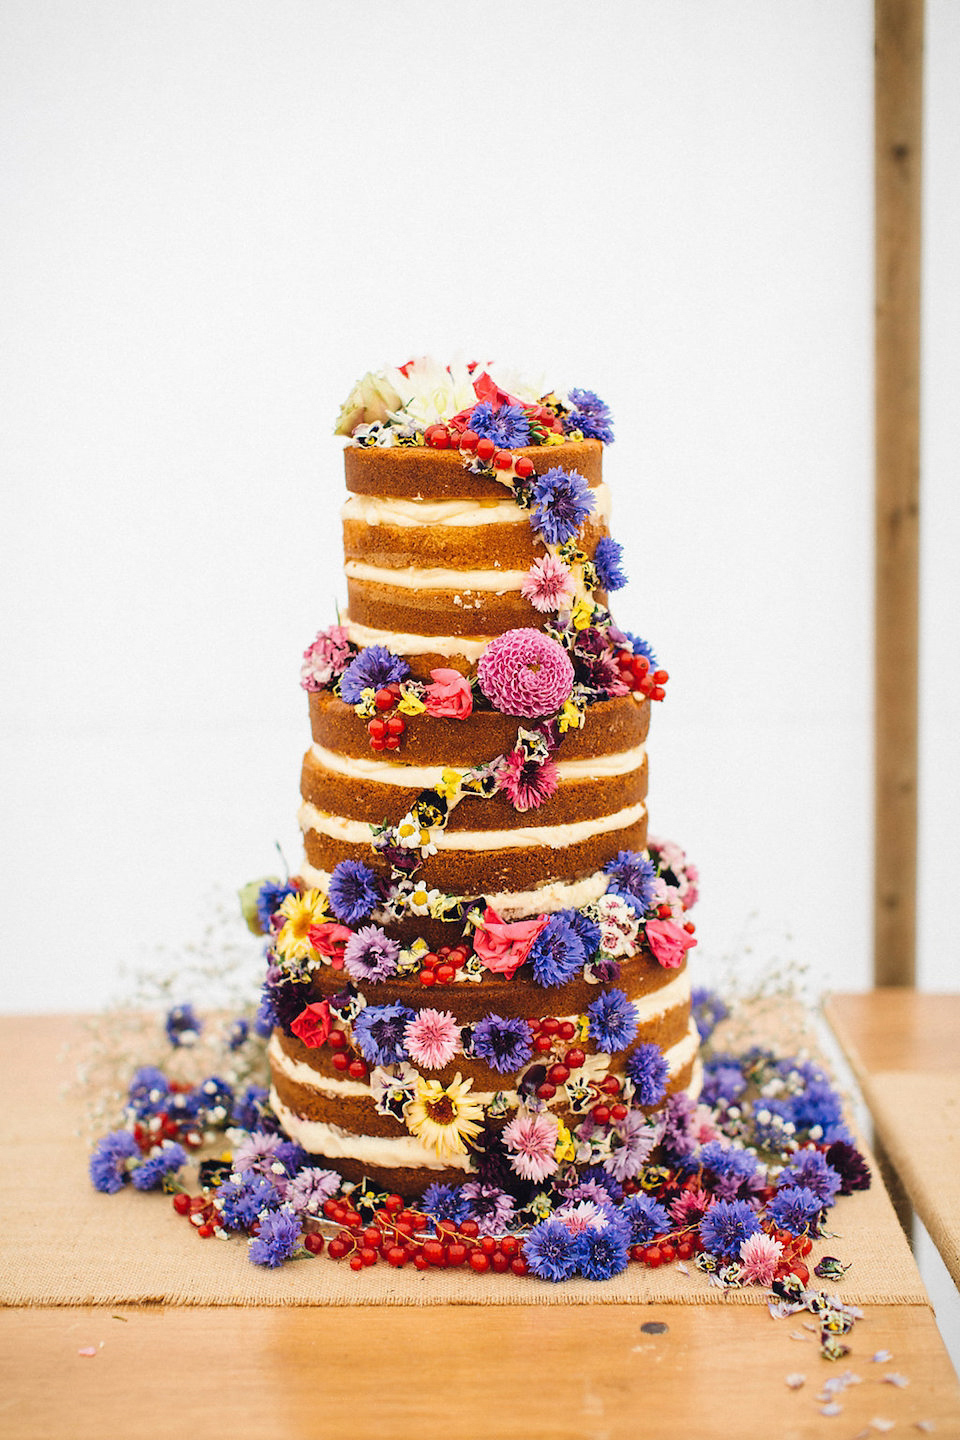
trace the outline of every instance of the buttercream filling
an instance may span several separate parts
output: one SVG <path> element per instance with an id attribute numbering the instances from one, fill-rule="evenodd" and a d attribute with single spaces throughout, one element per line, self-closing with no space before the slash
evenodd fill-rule
<path id="1" fill-rule="evenodd" d="M 577 909 L 597 899 L 607 892 L 609 880 L 606 872 L 600 871 L 576 882 L 555 881 L 533 890 L 517 892 L 491 892 L 484 897 L 502 919 L 508 920 L 538 913 L 550 913 L 569 908 Z M 305 858 L 299 868 L 299 873 L 306 884 L 329 893 L 330 873 L 313 866 Z M 376 911 L 374 917 L 382 923 L 388 923 L 390 918 Z"/>
<path id="2" fill-rule="evenodd" d="M 446 657 L 460 655 L 469 661 L 477 660 L 490 643 L 491 636 L 464 636 L 424 635 L 380 629 L 353 622 L 346 618 L 345 623 L 349 638 L 354 644 L 363 648 L 374 645 L 382 645 L 397 655 L 436 654 Z"/>
<path id="3" fill-rule="evenodd" d="M 448 590 L 463 594 L 490 592 L 500 595 L 512 591 L 519 591 L 528 574 L 527 570 L 460 570 L 437 567 L 419 567 L 413 566 L 390 568 L 369 565 L 362 561 L 348 560 L 343 567 L 347 578 L 410 590 Z"/>
<path id="4" fill-rule="evenodd" d="M 430 832 L 432 844 L 440 851 L 465 851 L 476 852 L 544 846 L 551 849 L 565 848 L 597 835 L 631 827 L 639 822 L 646 812 L 645 804 L 639 802 L 620 811 L 587 820 L 552 826 L 531 826 L 508 830 L 472 831 L 450 831 L 438 829 Z M 371 842 L 371 826 L 367 823 L 323 812 L 305 801 L 298 812 L 302 832 L 312 831 L 346 843 L 367 844 Z"/>
<path id="5" fill-rule="evenodd" d="M 407 788 L 433 789 L 441 780 L 445 766 L 420 766 L 386 762 L 372 758 L 347 756 L 314 743 L 309 753 L 325 769 L 351 778 Z M 631 773 L 641 768 L 645 754 L 645 746 L 638 746 L 628 751 L 591 758 L 556 762 L 558 780 L 598 779 Z"/>
<path id="6" fill-rule="evenodd" d="M 358 520 L 372 526 L 386 524 L 401 527 L 427 527 L 444 526 L 463 527 L 493 524 L 529 524 L 529 511 L 521 508 L 512 499 L 479 501 L 463 498 L 442 501 L 375 497 L 351 494 L 341 510 L 343 520 Z M 610 492 L 606 484 L 600 484 L 593 491 L 595 502 L 593 514 L 602 519 L 608 519 L 610 508 Z"/>

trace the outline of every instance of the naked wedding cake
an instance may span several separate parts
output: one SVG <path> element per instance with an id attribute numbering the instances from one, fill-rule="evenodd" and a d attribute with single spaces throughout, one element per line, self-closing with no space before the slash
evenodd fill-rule
<path id="1" fill-rule="evenodd" d="M 417 362 L 363 377 L 344 406 L 337 432 L 348 436 L 343 534 L 349 612 L 317 636 L 303 656 L 312 740 L 301 771 L 304 860 L 296 877 L 261 894 L 261 921 L 269 939 L 265 1008 L 271 1019 L 271 1103 L 287 1134 L 345 1176 L 412 1197 L 431 1185 L 468 1185 L 528 1202 L 538 1188 L 598 1167 L 628 1182 L 656 1145 L 658 1113 L 667 1094 L 699 1087 L 698 1035 L 691 1019 L 686 957 L 696 940 L 688 912 L 696 897 L 696 874 L 677 846 L 648 838 L 646 741 L 652 705 L 663 699 L 668 678 L 648 643 L 615 624 L 607 598 L 625 582 L 620 545 L 609 535 L 610 496 L 602 477 L 603 447 L 613 439 L 609 411 L 590 390 L 549 391 L 493 366 Z"/>

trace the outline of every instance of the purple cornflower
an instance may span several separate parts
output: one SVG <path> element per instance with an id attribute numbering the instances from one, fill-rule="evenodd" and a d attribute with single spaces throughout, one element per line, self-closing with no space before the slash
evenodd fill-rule
<path id="1" fill-rule="evenodd" d="M 282 1202 L 281 1194 L 264 1176 L 253 1171 L 247 1171 L 237 1180 L 227 1180 L 217 1188 L 213 1197 L 223 1228 L 230 1230 L 246 1230 L 254 1223 L 262 1212 L 279 1208 Z"/>
<path id="2" fill-rule="evenodd" d="M 559 545 L 575 536 L 594 507 L 594 495 L 587 482 L 577 471 L 565 471 L 559 467 L 555 467 L 536 479 L 531 491 L 532 503 L 530 514 L 531 524 L 547 543 Z"/>
<path id="3" fill-rule="evenodd" d="M 468 425 L 478 436 L 492 439 L 500 448 L 511 449 L 528 445 L 530 438 L 530 425 L 522 407 L 517 405 L 504 405 L 495 411 L 489 402 L 479 402 L 469 415 Z"/>
<path id="4" fill-rule="evenodd" d="M 798 1236 L 808 1230 L 816 1230 L 820 1214 L 824 1204 L 820 1197 L 807 1187 L 792 1185 L 780 1190 L 767 1206 L 768 1213 L 778 1227 Z"/>
<path id="5" fill-rule="evenodd" d="M 617 1225 L 611 1224 L 603 1230 L 588 1228 L 581 1233 L 582 1251 L 580 1261 L 580 1272 L 587 1279 L 598 1281 L 608 1279 L 626 1269 L 628 1262 L 628 1241 Z"/>
<path id="6" fill-rule="evenodd" d="M 302 1229 L 299 1219 L 285 1208 L 263 1215 L 259 1222 L 259 1235 L 250 1243 L 249 1258 L 255 1264 L 277 1267 L 292 1255 L 301 1237 Z"/>
<path id="7" fill-rule="evenodd" d="M 579 937 L 583 945 L 586 959 L 590 960 L 600 948 L 601 934 L 600 927 L 594 919 L 580 911 L 573 909 L 567 909 L 557 913 L 564 916 L 569 922 Z"/>
<path id="8" fill-rule="evenodd" d="M 461 1187 L 460 1195 L 466 1206 L 466 1215 L 477 1223 L 480 1235 L 499 1235 L 509 1228 L 516 1218 L 515 1203 L 512 1196 L 496 1185 L 471 1181 Z"/>
<path id="9" fill-rule="evenodd" d="M 623 1120 L 613 1123 L 611 1127 L 614 1144 L 610 1154 L 603 1159 L 603 1167 L 620 1183 L 634 1177 L 649 1157 L 659 1137 L 659 1128 L 648 1124 L 642 1113 L 632 1109 Z"/>
<path id="10" fill-rule="evenodd" d="M 678 1092 L 667 1097 L 665 1109 L 665 1128 L 660 1142 L 668 1159 L 675 1164 L 691 1155 L 696 1147 L 694 1127 L 695 1104 L 685 1092 Z"/>
<path id="11" fill-rule="evenodd" d="M 628 578 L 622 567 L 623 547 L 619 542 L 608 536 L 600 538 L 597 543 L 593 561 L 596 570 L 600 588 L 609 592 L 615 591 L 627 584 Z"/>
<path id="12" fill-rule="evenodd" d="M 608 891 L 622 896 L 633 904 L 638 914 L 643 916 L 653 901 L 656 879 L 656 870 L 648 856 L 640 852 L 623 850 L 605 866 L 605 873 L 609 876 Z"/>
<path id="13" fill-rule="evenodd" d="M 250 1026 L 248 1020 L 243 1017 L 236 1017 L 229 1025 L 227 1033 L 227 1043 L 230 1051 L 234 1052 L 240 1049 L 246 1042 L 249 1037 Z"/>
<path id="14" fill-rule="evenodd" d="M 262 884 L 258 893 L 256 904 L 257 917 L 261 930 L 264 934 L 269 935 L 271 928 L 271 918 L 287 896 L 296 893 L 295 887 L 283 882 L 268 880 Z"/>
<path id="15" fill-rule="evenodd" d="M 791 1117 L 798 1130 L 812 1130 L 818 1126 L 823 1133 L 823 1138 L 830 1143 L 838 1139 L 849 1140 L 849 1132 L 843 1121 L 843 1110 L 840 1098 L 827 1082 L 814 1080 L 803 1091 L 790 1096 Z"/>
<path id="16" fill-rule="evenodd" d="M 341 1177 L 336 1171 L 315 1167 L 307 1167 L 300 1170 L 285 1188 L 284 1199 L 297 1214 L 318 1215 L 324 1202 L 337 1193 L 341 1183 Z"/>
<path id="17" fill-rule="evenodd" d="M 570 411 L 561 417 L 564 429 L 568 434 L 575 430 L 581 431 L 585 437 L 598 439 L 605 444 L 613 443 L 612 419 L 609 408 L 594 392 L 583 389 L 571 389 L 568 397 L 571 407 Z"/>
<path id="18" fill-rule="evenodd" d="M 170 1043 L 174 1046 L 189 1046 L 195 1043 L 203 1027 L 203 1023 L 195 1014 L 191 1004 L 173 1006 L 166 1015 L 165 1028 Z"/>
<path id="19" fill-rule="evenodd" d="M 214 1075 L 207 1078 L 191 1093 L 196 1102 L 198 1116 L 201 1110 L 210 1122 L 219 1123 L 225 1120 L 233 1107 L 234 1099 L 232 1087 L 220 1077 Z"/>
<path id="20" fill-rule="evenodd" d="M 730 1260 L 738 1256 L 742 1242 L 761 1230 L 756 1214 L 749 1203 L 743 1200 L 724 1201 L 718 1199 L 710 1208 L 701 1220 L 699 1228 L 701 1240 L 705 1248 L 720 1259 Z"/>
<path id="21" fill-rule="evenodd" d="M 732 1065 L 710 1062 L 709 1070 L 705 1065 L 705 1073 L 701 1096 L 703 1103 L 709 1106 L 716 1106 L 722 1104 L 728 1106 L 735 1103 L 747 1088 L 747 1082 L 740 1069 Z"/>
<path id="22" fill-rule="evenodd" d="M 643 1107 L 658 1105 L 663 1099 L 669 1074 L 669 1067 L 659 1047 L 651 1043 L 643 1043 L 630 1052 L 625 1064 L 625 1071 L 635 1087 L 635 1100 Z"/>
<path id="23" fill-rule="evenodd" d="M 467 1215 L 467 1201 L 463 1194 L 462 1188 L 451 1184 L 433 1183 L 424 1192 L 420 1208 L 436 1221 L 448 1220 L 458 1224 Z"/>
<path id="24" fill-rule="evenodd" d="M 233 1111 L 230 1118 L 233 1125 L 241 1129 L 267 1131 L 276 1123 L 269 1111 L 269 1093 L 267 1088 L 252 1083 L 235 1099 Z"/>
<path id="25" fill-rule="evenodd" d="M 651 1196 L 640 1191 L 625 1200 L 619 1208 L 619 1213 L 629 1227 L 629 1240 L 631 1244 L 646 1245 L 671 1230 L 670 1218 L 665 1208 Z"/>
<path id="26" fill-rule="evenodd" d="M 583 942 L 564 911 L 553 915 L 534 941 L 527 955 L 532 965 L 534 979 L 540 985 L 545 987 L 565 985 L 582 969 L 587 957 Z"/>
<path id="27" fill-rule="evenodd" d="M 801 1149 L 791 1157 L 791 1164 L 782 1171 L 778 1179 L 779 1188 L 783 1189 L 790 1185 L 804 1186 L 816 1194 L 824 1205 L 832 1205 L 841 1185 L 841 1177 L 830 1165 L 821 1152 L 815 1149 Z"/>
<path id="28" fill-rule="evenodd" d="M 116 1194 L 123 1186 L 129 1177 L 128 1161 L 140 1155 L 139 1147 L 131 1132 L 119 1129 L 98 1140 L 89 1163 L 89 1172 L 94 1188 L 103 1193 Z"/>
<path id="29" fill-rule="evenodd" d="M 147 1158 L 131 1172 L 131 1180 L 134 1187 L 142 1191 L 151 1190 L 162 1184 L 165 1176 L 181 1168 L 187 1161 L 187 1155 L 183 1148 L 177 1143 L 165 1141 L 157 1153 Z"/>
<path id="30" fill-rule="evenodd" d="M 711 1141 L 701 1147 L 699 1158 L 701 1165 L 712 1172 L 718 1181 L 714 1191 L 723 1199 L 735 1199 L 742 1187 L 757 1188 L 759 1172 L 758 1164 L 755 1158 L 742 1148 L 726 1145 L 719 1141 Z"/>
<path id="31" fill-rule="evenodd" d="M 582 1236 L 572 1236 L 560 1220 L 549 1219 L 533 1227 L 523 1243 L 523 1254 L 531 1273 L 541 1279 L 560 1282 L 568 1278 L 578 1270 L 584 1250 Z"/>
<path id="32" fill-rule="evenodd" d="M 707 988 L 694 986 L 691 993 L 692 1012 L 701 1040 L 705 1044 L 718 1024 L 729 1015 L 729 1008 L 721 998 Z"/>
<path id="33" fill-rule="evenodd" d="M 399 1003 L 382 1006 L 366 1006 L 353 1022 L 354 1037 L 365 1060 L 370 1064 L 384 1066 L 398 1063 L 408 1058 L 404 1035 L 405 1026 L 415 1018 L 415 1011 Z"/>
<path id="34" fill-rule="evenodd" d="M 638 1024 L 636 1010 L 623 991 L 615 988 L 604 992 L 586 1009 L 589 1019 L 589 1032 L 600 1051 L 611 1054 L 624 1049 L 631 1043 L 637 1034 Z"/>
<path id="35" fill-rule="evenodd" d="M 491 1013 L 475 1025 L 472 1036 L 472 1050 L 474 1055 L 485 1062 L 501 1074 L 519 1070 L 532 1056 L 532 1044 L 530 1029 L 525 1020 L 518 1018 L 505 1018 Z"/>
<path id="36" fill-rule="evenodd" d="M 329 901 L 337 920 L 346 925 L 354 925 L 368 918 L 380 898 L 378 886 L 373 872 L 361 861 L 345 860 L 338 863 L 332 873 L 328 888 Z"/>
<path id="37" fill-rule="evenodd" d="M 346 944 L 344 951 L 344 966 L 351 978 L 359 982 L 377 983 L 395 974 L 400 951 L 399 943 L 387 936 L 384 930 L 378 925 L 369 925 L 360 929 Z"/>
<path id="38" fill-rule="evenodd" d="M 282 1163 L 277 1156 L 278 1149 L 284 1143 L 281 1135 L 259 1131 L 251 1132 L 235 1149 L 232 1162 L 234 1171 L 240 1173 L 249 1171 L 266 1176 L 272 1175 L 272 1165 Z"/>
<path id="39" fill-rule="evenodd" d="M 162 1071 L 155 1067 L 146 1066 L 138 1068 L 131 1081 L 128 1093 L 128 1105 L 138 1119 L 142 1120 L 155 1114 L 160 1110 L 165 1108 L 170 1091 L 169 1081 Z"/>
<path id="40" fill-rule="evenodd" d="M 362 650 L 345 670 L 340 678 L 340 695 L 345 703 L 356 706 L 362 699 L 362 690 L 367 689 L 378 690 L 403 680 L 410 674 L 409 665 L 401 657 L 395 656 L 384 646 L 374 645 Z"/>

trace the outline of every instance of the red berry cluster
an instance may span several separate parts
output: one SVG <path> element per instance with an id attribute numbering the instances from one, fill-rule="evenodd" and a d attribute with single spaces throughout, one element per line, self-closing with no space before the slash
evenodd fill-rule
<path id="1" fill-rule="evenodd" d="M 214 1203 L 203 1196 L 191 1196 L 185 1192 L 179 1192 L 173 1196 L 173 1207 L 178 1215 L 189 1218 L 199 1237 L 205 1239 L 214 1235 L 219 1228 L 218 1221 L 218 1212 Z"/>
<path id="2" fill-rule="evenodd" d="M 658 918 L 663 919 L 670 919 L 673 914 L 673 909 L 669 904 L 665 903 L 657 907 L 656 913 Z M 683 924 L 683 929 L 689 934 L 694 935 L 696 930 L 695 922 L 688 921 Z"/>
<path id="3" fill-rule="evenodd" d="M 374 1213 L 372 1221 L 365 1221 L 350 1202 L 331 1199 L 323 1203 L 324 1218 L 340 1228 L 326 1244 L 327 1257 L 334 1260 L 348 1259 L 351 1269 L 358 1272 L 384 1260 L 398 1270 L 412 1263 L 417 1270 L 456 1268 L 467 1265 L 478 1274 L 490 1271 L 500 1274 L 510 1271 L 519 1276 L 527 1274 L 527 1265 L 521 1254 L 521 1242 L 517 1236 L 480 1236 L 476 1221 L 466 1220 L 457 1225 L 449 1221 L 439 1222 L 434 1233 L 429 1232 L 430 1218 L 424 1213 L 406 1208 L 400 1195 L 390 1195 Z M 318 1228 L 308 1232 L 303 1240 L 310 1254 L 319 1255 L 324 1249 L 324 1239 Z"/>
<path id="4" fill-rule="evenodd" d="M 511 451 L 499 448 L 491 438 L 478 436 L 476 432 L 469 429 L 459 432 L 448 426 L 439 424 L 428 427 L 424 434 L 425 442 L 430 448 L 458 450 L 463 453 L 476 454 L 481 460 L 497 469 L 506 471 L 512 468 L 517 476 L 522 479 L 530 478 L 534 470 L 533 461 L 527 456 L 515 457 Z"/>
<path id="5" fill-rule="evenodd" d="M 378 714 L 369 721 L 367 726 L 371 748 L 375 751 L 398 750 L 406 727 L 405 718 L 395 711 L 401 697 L 400 685 L 392 684 L 377 691 L 374 698 L 374 704 Z"/>
<path id="6" fill-rule="evenodd" d="M 615 659 L 620 672 L 620 678 L 631 690 L 639 691 L 652 700 L 661 702 L 665 696 L 665 686 L 669 679 L 669 673 L 662 669 L 651 670 L 650 661 L 644 655 L 634 655 L 631 651 L 624 649 L 617 652 Z"/>
<path id="7" fill-rule="evenodd" d="M 422 968 L 419 974 L 419 983 L 427 988 L 437 984 L 444 985 L 452 982 L 456 972 L 468 959 L 470 951 L 466 945 L 461 944 L 455 947 L 444 946 L 437 952 L 428 952 L 421 957 Z"/>
<path id="8" fill-rule="evenodd" d="M 365 1060 L 360 1056 L 349 1052 L 347 1035 L 342 1029 L 331 1029 L 326 1041 L 333 1051 L 332 1067 L 339 1072 L 347 1074 L 354 1080 L 362 1080 L 368 1075 L 369 1068 Z"/>

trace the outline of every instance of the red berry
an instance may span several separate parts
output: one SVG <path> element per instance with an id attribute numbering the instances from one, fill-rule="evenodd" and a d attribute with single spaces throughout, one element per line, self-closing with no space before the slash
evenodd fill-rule
<path id="1" fill-rule="evenodd" d="M 483 437 L 478 440 L 476 448 L 476 452 L 479 458 L 485 461 L 490 461 L 493 457 L 497 448 L 495 442 L 488 437 Z"/>
<path id="2" fill-rule="evenodd" d="M 445 427 L 439 426 L 432 427 L 432 432 L 425 432 L 425 438 L 428 438 L 428 444 L 434 448 L 443 449 L 449 448 L 450 444 L 450 437 L 448 432 Z"/>
<path id="3" fill-rule="evenodd" d="M 668 919 L 671 915 L 671 908 L 669 904 L 661 904 L 658 908 L 658 914 L 661 918 Z"/>
<path id="4" fill-rule="evenodd" d="M 391 691 L 386 688 L 381 688 L 376 693 L 374 697 L 374 704 L 377 710 L 382 711 L 391 710 L 395 704 L 395 699 Z"/>
<path id="5" fill-rule="evenodd" d="M 676 1247 L 669 1241 L 665 1241 L 660 1244 L 659 1248 L 663 1262 L 668 1264 L 671 1263 L 676 1259 L 677 1253 Z"/>
<path id="6" fill-rule="evenodd" d="M 452 947 L 448 945 L 445 945 L 439 948 L 438 955 L 442 958 L 447 958 L 451 953 Z"/>
<path id="7" fill-rule="evenodd" d="M 452 1267 L 457 1267 L 463 1264 L 467 1257 L 467 1246 L 459 1241 L 452 1241 L 447 1248 L 447 1258 L 448 1264 Z"/>
<path id="8" fill-rule="evenodd" d="M 521 478 L 528 478 L 533 472 L 534 468 L 532 460 L 527 456 L 521 456 L 516 459 L 515 466 L 515 473 Z"/>
<path id="9" fill-rule="evenodd" d="M 444 1248 L 441 1242 L 437 1240 L 429 1240 L 424 1243 L 422 1253 L 429 1264 L 441 1267 L 445 1266 L 446 1261 Z"/>
<path id="10" fill-rule="evenodd" d="M 329 1033 L 327 1042 L 334 1051 L 342 1049 L 347 1045 L 345 1032 L 335 1029 Z"/>
<path id="11" fill-rule="evenodd" d="M 379 1249 L 382 1243 L 383 1238 L 382 1233 L 378 1227 L 374 1226 L 368 1226 L 363 1231 L 362 1237 L 365 1245 L 374 1249 Z"/>
<path id="12" fill-rule="evenodd" d="M 384 738 L 371 737 L 370 742 L 370 748 L 378 752 L 383 751 L 387 746 L 387 740 Z"/>
<path id="13" fill-rule="evenodd" d="M 809 1282 L 809 1268 L 800 1260 L 794 1262 L 791 1268 L 793 1273 L 797 1276 L 804 1286 Z"/>
<path id="14" fill-rule="evenodd" d="M 515 1236 L 509 1235 L 502 1238 L 500 1242 L 500 1248 L 503 1254 L 510 1258 L 515 1257 L 519 1252 L 519 1241 Z"/>
<path id="15" fill-rule="evenodd" d="M 398 1245 L 394 1245 L 389 1248 L 386 1253 L 386 1257 L 390 1265 L 396 1268 L 402 1268 L 406 1261 L 406 1254 L 404 1248 Z"/>
<path id="16" fill-rule="evenodd" d="M 183 1216 L 188 1215 L 191 1210 L 191 1197 L 185 1192 L 177 1193 L 173 1198 L 173 1207 L 177 1214 Z"/>
<path id="17" fill-rule="evenodd" d="M 427 1228 L 428 1222 L 428 1217 L 421 1213 L 413 1214 L 412 1223 L 414 1232 L 421 1232 Z"/>
<path id="18" fill-rule="evenodd" d="M 479 1227 L 476 1221 L 468 1219 L 461 1222 L 458 1227 L 459 1233 L 470 1238 L 476 1238 L 479 1233 Z"/>
<path id="19" fill-rule="evenodd" d="M 468 429 L 460 435 L 459 449 L 471 452 L 476 449 L 479 437 L 475 431 Z"/>
<path id="20" fill-rule="evenodd" d="M 416 1269 L 423 1271 L 429 1268 L 430 1263 L 422 1252 L 417 1252 L 413 1258 L 413 1262 Z"/>
<path id="21" fill-rule="evenodd" d="M 551 1051 L 553 1047 L 553 1042 L 551 1036 L 544 1034 L 538 1034 L 534 1042 L 534 1048 L 538 1053 L 545 1054 Z"/>
<path id="22" fill-rule="evenodd" d="M 324 1239 L 318 1232 L 308 1232 L 304 1237 L 304 1245 L 308 1252 L 313 1255 L 318 1255 L 322 1252 L 324 1245 Z"/>
<path id="23" fill-rule="evenodd" d="M 645 1248 L 643 1255 L 644 1263 L 650 1268 L 658 1268 L 662 1262 L 663 1257 L 659 1246 L 653 1245 Z"/>
<path id="24" fill-rule="evenodd" d="M 682 1261 L 688 1260 L 692 1257 L 693 1251 L 693 1246 L 691 1240 L 685 1239 L 677 1245 L 677 1257 Z"/>
<path id="25" fill-rule="evenodd" d="M 600 1125 L 606 1125 L 610 1118 L 610 1109 L 605 1105 L 599 1104 L 594 1106 L 590 1113 L 595 1122 Z"/>
<path id="26" fill-rule="evenodd" d="M 332 1057 L 332 1064 L 335 1069 L 341 1072 L 347 1071 L 350 1063 L 349 1056 L 342 1050 L 337 1050 Z"/>
<path id="27" fill-rule="evenodd" d="M 561 1063 L 557 1063 L 548 1070 L 548 1079 L 552 1085 L 558 1086 L 564 1083 L 569 1077 L 570 1072 L 567 1066 Z"/>
<path id="28" fill-rule="evenodd" d="M 522 1256 L 518 1255 L 510 1261 L 510 1269 L 516 1275 L 522 1277 L 528 1273 L 528 1264 Z"/>
<path id="29" fill-rule="evenodd" d="M 479 1250 L 474 1250 L 469 1257 L 469 1265 L 478 1273 L 483 1273 L 489 1270 L 490 1266 L 490 1261 L 487 1255 Z"/>
<path id="30" fill-rule="evenodd" d="M 546 1034 L 555 1035 L 560 1031 L 560 1021 L 554 1017 L 548 1017 L 541 1020 L 541 1027 Z"/>
<path id="31" fill-rule="evenodd" d="M 399 736 L 403 734 L 406 728 L 405 720 L 400 715 L 395 715 L 390 717 L 387 723 L 387 730 L 390 735 Z"/>
<path id="32" fill-rule="evenodd" d="M 377 1249 L 371 1246 L 364 1245 L 359 1252 L 359 1257 L 363 1266 L 368 1267 L 376 1265 L 378 1257 Z"/>
<path id="33" fill-rule="evenodd" d="M 689 921 L 684 923 L 683 929 L 689 934 L 694 934 L 696 928 L 694 923 Z"/>
<path id="34" fill-rule="evenodd" d="M 385 737 L 387 730 L 387 725 L 386 721 L 379 717 L 374 717 L 368 722 L 367 729 L 372 738 L 379 739 Z"/>
<path id="35" fill-rule="evenodd" d="M 397 1194 L 393 1193 L 388 1195 L 384 1203 L 384 1207 L 389 1213 L 394 1214 L 403 1210 L 404 1206 L 403 1198 Z"/>
<path id="36" fill-rule="evenodd" d="M 556 1086 L 548 1081 L 542 1083 L 537 1087 L 536 1094 L 539 1099 L 546 1101 L 553 1099 L 556 1094 Z"/>
<path id="37" fill-rule="evenodd" d="M 607 1075 L 600 1086 L 603 1092 L 611 1095 L 618 1094 L 620 1090 L 620 1082 L 615 1075 Z"/>
<path id="38" fill-rule="evenodd" d="M 364 1079 L 368 1072 L 367 1063 L 361 1058 L 358 1057 L 349 1063 L 348 1072 L 351 1077 L 356 1080 Z"/>
<path id="39" fill-rule="evenodd" d="M 455 971 L 455 967 L 445 962 L 438 965 L 434 973 L 439 984 L 448 984 L 454 979 Z"/>
<path id="40" fill-rule="evenodd" d="M 577 1069 L 583 1066 L 585 1062 L 585 1052 L 579 1048 L 571 1048 L 566 1053 L 566 1062 L 572 1070 Z"/>
<path id="41" fill-rule="evenodd" d="M 501 1274 L 505 1273 L 510 1267 L 511 1262 L 509 1257 L 499 1250 L 490 1257 L 491 1267 L 494 1273 Z"/>
<path id="42" fill-rule="evenodd" d="M 395 751 L 399 749 L 401 741 L 401 737 L 394 735 L 388 735 L 384 743 L 384 748 L 390 749 Z"/>
<path id="43" fill-rule="evenodd" d="M 618 1103 L 611 1107 L 610 1115 L 613 1120 L 618 1122 L 624 1120 L 629 1112 L 627 1106 L 621 1103 Z"/>
<path id="44" fill-rule="evenodd" d="M 421 962 L 422 966 L 433 969 L 439 962 L 439 956 L 432 952 L 428 952 L 423 955 Z"/>
<path id="45" fill-rule="evenodd" d="M 487 1235 L 482 1238 L 480 1242 L 480 1248 L 483 1253 L 489 1257 L 493 1255 L 498 1249 L 498 1242 L 495 1237 Z"/>
<path id="46" fill-rule="evenodd" d="M 203 1238 L 210 1238 L 214 1232 L 214 1226 L 208 1220 L 201 1225 L 197 1227 L 196 1233 Z"/>
<path id="47" fill-rule="evenodd" d="M 653 674 L 653 678 L 656 683 L 661 686 L 665 685 L 669 679 L 669 673 L 662 669 L 656 669 Z"/>
<path id="48" fill-rule="evenodd" d="M 571 1021 L 566 1021 L 561 1024 L 558 1034 L 560 1039 L 564 1041 L 569 1041 L 573 1039 L 576 1033 L 576 1027 Z"/>
<path id="49" fill-rule="evenodd" d="M 655 686 L 650 692 L 650 698 L 654 701 L 662 701 L 665 697 L 665 689 L 661 686 Z"/>
<path id="50" fill-rule="evenodd" d="M 812 1242 L 811 1237 L 807 1236 L 803 1238 L 799 1248 L 801 1255 L 805 1257 L 812 1251 Z"/>
<path id="51" fill-rule="evenodd" d="M 328 1257 L 334 1260 L 338 1260 L 346 1254 L 348 1246 L 347 1243 L 338 1237 L 330 1240 L 328 1247 Z"/>
<path id="52" fill-rule="evenodd" d="M 430 987 L 436 984 L 436 973 L 431 969 L 424 969 L 419 972 L 419 981 L 422 986 Z"/>
<path id="53" fill-rule="evenodd" d="M 501 450 L 496 452 L 493 459 L 494 467 L 501 470 L 507 470 L 511 468 L 513 464 L 513 458 L 510 452 Z"/>

